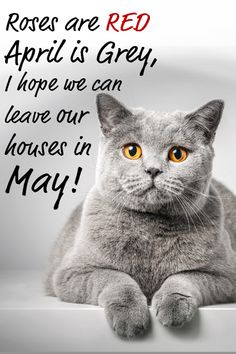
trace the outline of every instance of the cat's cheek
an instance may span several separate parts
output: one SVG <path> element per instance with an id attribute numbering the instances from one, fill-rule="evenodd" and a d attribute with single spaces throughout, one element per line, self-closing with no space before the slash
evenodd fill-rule
<path id="1" fill-rule="evenodd" d="M 173 177 L 173 174 L 176 174 L 177 177 L 183 175 L 184 175 L 190 171 L 193 167 L 193 163 L 190 161 L 186 161 L 188 160 L 181 162 L 178 163 L 172 162 L 169 163 L 169 172 Z"/>

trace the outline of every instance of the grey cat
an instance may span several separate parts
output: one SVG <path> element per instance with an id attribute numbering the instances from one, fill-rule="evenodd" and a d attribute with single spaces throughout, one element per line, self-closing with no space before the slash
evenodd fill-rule
<path id="1" fill-rule="evenodd" d="M 156 113 L 140 109 L 130 110 L 108 94 L 98 94 L 97 99 L 97 106 L 102 132 L 96 174 L 96 182 L 82 205 L 75 210 L 56 243 L 52 256 L 46 284 L 47 293 L 58 297 L 63 301 L 99 305 L 103 307 L 109 323 L 119 336 L 132 337 L 145 333 L 150 321 L 148 304 L 152 304 L 159 320 L 164 326 L 181 326 L 192 318 L 198 307 L 211 304 L 236 301 L 236 198 L 226 187 L 211 178 L 213 154 L 212 143 L 222 114 L 224 103 L 220 100 L 214 100 L 192 112 Z"/>

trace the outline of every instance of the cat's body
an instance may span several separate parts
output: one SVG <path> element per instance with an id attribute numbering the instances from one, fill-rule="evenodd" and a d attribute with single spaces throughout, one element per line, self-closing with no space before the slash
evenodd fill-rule
<path id="1" fill-rule="evenodd" d="M 195 137 L 191 132 L 192 126 L 183 132 L 184 115 L 175 114 L 177 121 L 183 122 L 180 128 L 166 118 L 161 117 L 159 129 L 162 136 L 157 137 L 158 133 L 155 129 L 156 117 L 150 114 L 138 113 L 134 120 L 126 109 L 108 95 L 100 95 L 101 101 L 98 109 L 105 137 L 101 145 L 96 184 L 89 193 L 84 203 L 75 210 L 58 240 L 52 256 L 46 287 L 49 294 L 58 296 L 62 300 L 72 302 L 98 304 L 104 307 L 109 321 L 118 334 L 130 337 L 141 334 L 149 324 L 149 314 L 147 304 L 152 302 L 160 320 L 165 325 L 181 325 L 192 318 L 198 306 L 215 303 L 236 301 L 236 197 L 223 185 L 211 179 L 211 162 L 213 154 L 209 137 L 198 130 Z M 189 162 L 181 167 L 177 167 L 165 159 L 161 160 L 166 149 L 164 142 L 168 145 L 188 146 Z M 138 143 L 143 149 L 143 156 L 134 161 L 127 161 L 131 167 L 125 167 L 126 160 L 118 151 L 106 161 L 106 154 L 111 154 L 115 146 L 119 146 L 119 150 L 129 142 Z M 112 129 L 109 124 L 118 114 L 123 120 L 127 115 L 130 121 L 118 129 Z M 215 103 L 217 112 L 223 108 Z M 214 111 L 212 107 L 210 112 L 213 116 Z M 204 117 L 201 110 L 199 116 Z"/>

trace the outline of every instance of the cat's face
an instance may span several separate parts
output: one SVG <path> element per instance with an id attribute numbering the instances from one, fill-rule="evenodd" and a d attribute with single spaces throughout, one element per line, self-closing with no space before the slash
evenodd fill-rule
<path id="1" fill-rule="evenodd" d="M 182 112 L 166 113 L 158 113 L 141 110 L 128 110 L 111 96 L 100 93 L 97 100 L 99 117 L 102 126 L 103 136 L 101 140 L 97 169 L 96 185 L 101 194 L 107 197 L 117 205 L 140 211 L 156 212 L 162 208 L 168 208 L 178 212 L 178 209 L 188 208 L 190 212 L 193 205 L 203 200 L 202 195 L 206 194 L 211 173 L 213 156 L 212 141 L 223 110 L 223 102 L 219 100 L 212 101 L 191 114 Z"/>

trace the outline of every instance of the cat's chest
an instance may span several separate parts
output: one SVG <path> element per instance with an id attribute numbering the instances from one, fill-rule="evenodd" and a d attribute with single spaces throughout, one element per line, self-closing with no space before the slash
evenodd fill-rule
<path id="1" fill-rule="evenodd" d="M 154 215 L 148 214 L 142 215 L 136 213 L 120 212 L 106 220 L 99 234 L 94 235 L 94 240 L 105 266 L 111 267 L 129 274 L 140 284 L 141 288 L 150 288 L 150 292 L 159 285 L 161 285 L 162 281 L 168 276 L 177 272 L 185 270 L 195 266 L 198 261 L 194 255 L 194 245 L 188 232 L 188 228 L 180 225 L 174 220 L 162 218 Z"/>

